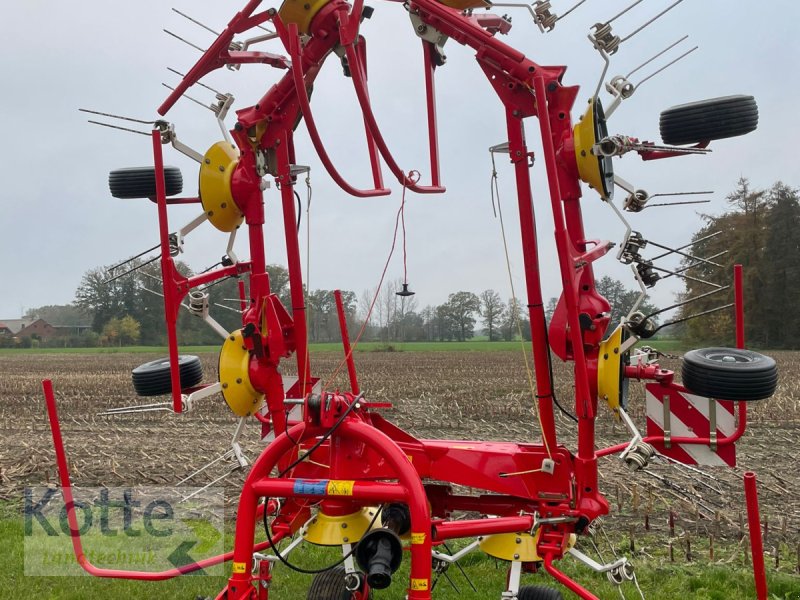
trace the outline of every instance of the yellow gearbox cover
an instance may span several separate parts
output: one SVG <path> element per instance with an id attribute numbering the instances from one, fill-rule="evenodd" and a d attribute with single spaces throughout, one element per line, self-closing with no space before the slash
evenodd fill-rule
<path id="1" fill-rule="evenodd" d="M 488 555 L 498 559 L 507 561 L 538 562 L 543 559 L 536 552 L 536 548 L 541 531 L 539 528 L 534 536 L 529 533 L 509 533 L 490 535 L 483 538 L 479 544 L 482 551 Z M 575 534 L 570 534 L 568 547 L 572 548 L 575 544 L 576 538 Z"/>
<path id="2" fill-rule="evenodd" d="M 597 377 L 598 377 L 598 397 L 606 401 L 608 405 L 618 420 L 621 418 L 619 411 L 621 400 L 621 382 L 622 374 L 621 365 L 622 358 L 620 349 L 622 342 L 623 328 L 619 324 L 608 338 L 601 342 L 599 349 Z"/>
<path id="3" fill-rule="evenodd" d="M 602 159 L 593 154 L 593 149 L 598 141 L 598 130 L 605 128 L 601 105 L 598 100 L 590 99 L 587 110 L 573 128 L 576 160 L 580 179 L 591 187 L 604 199 L 608 199 L 610 195 L 609 183 L 603 165 L 605 161 L 606 168 L 611 168 L 610 159 Z"/>
<path id="4" fill-rule="evenodd" d="M 341 516 L 330 516 L 320 512 L 312 520 L 302 534 L 304 539 L 310 543 L 322 546 L 339 546 L 346 543 L 354 544 L 360 540 L 367 531 L 378 509 L 374 507 L 366 507 L 356 512 Z"/>
<path id="5" fill-rule="evenodd" d="M 199 189 L 201 202 L 210 222 L 219 230 L 225 232 L 231 232 L 242 224 L 243 215 L 234 201 L 231 190 L 231 178 L 239 160 L 239 152 L 235 145 L 221 141 L 216 143 L 207 151 L 201 164 L 199 178 Z"/>
<path id="6" fill-rule="evenodd" d="M 304 34 L 308 33 L 311 22 L 316 15 L 330 0 L 284 0 L 278 12 L 280 18 L 284 24 L 294 23 L 297 25 L 299 33 Z"/>
<path id="7" fill-rule="evenodd" d="M 244 344 L 241 330 L 238 330 L 228 336 L 222 346 L 219 357 L 219 380 L 221 384 L 223 397 L 230 408 L 237 416 L 244 417 L 253 415 L 261 406 L 264 400 L 264 394 L 257 392 L 252 386 L 249 375 L 250 354 Z"/>

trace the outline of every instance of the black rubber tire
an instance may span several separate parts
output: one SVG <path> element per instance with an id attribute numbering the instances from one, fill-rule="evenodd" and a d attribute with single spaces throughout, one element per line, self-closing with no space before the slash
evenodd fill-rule
<path id="1" fill-rule="evenodd" d="M 517 596 L 518 600 L 563 600 L 563 596 L 559 590 L 543 585 L 526 585 L 520 587 L 519 591 Z"/>
<path id="2" fill-rule="evenodd" d="M 683 355 L 682 374 L 682 381 L 687 390 L 698 395 L 718 399 L 748 401 L 759 400 L 771 397 L 776 388 L 778 380 L 777 366 L 773 358 L 752 351 L 739 349 L 714 347 L 689 351 Z"/>
<path id="3" fill-rule="evenodd" d="M 109 186 L 112 197 L 121 199 L 154 198 L 156 194 L 155 167 L 134 167 L 113 170 L 109 175 Z M 181 171 L 177 167 L 165 166 L 164 173 L 166 196 L 173 196 L 182 193 L 183 181 Z"/>
<path id="4" fill-rule="evenodd" d="M 163 358 L 145 363 L 132 370 L 132 379 L 134 388 L 138 396 L 153 396 L 171 394 L 171 376 L 169 358 Z M 181 384 L 182 389 L 193 387 L 199 384 L 203 379 L 202 367 L 199 357 L 191 355 L 180 355 L 178 360 Z"/>
<path id="5" fill-rule="evenodd" d="M 758 108 L 755 100 L 752 96 L 737 95 L 699 101 L 676 106 L 663 111 L 660 116 L 660 134 L 664 144 L 675 145 L 686 145 L 743 135 L 756 129 L 758 124 Z"/>
<path id="6" fill-rule="evenodd" d="M 344 566 L 340 565 L 315 575 L 309 588 L 306 596 L 307 600 L 351 600 L 353 595 L 345 586 L 345 580 L 346 572 Z M 373 597 L 370 591 L 369 598 Z"/>

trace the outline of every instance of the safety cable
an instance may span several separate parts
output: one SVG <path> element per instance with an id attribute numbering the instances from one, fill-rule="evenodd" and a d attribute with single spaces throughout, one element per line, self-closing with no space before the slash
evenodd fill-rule
<path id="1" fill-rule="evenodd" d="M 281 562 L 289 568 L 297 572 L 305 574 L 319 574 L 330 570 L 340 565 L 353 555 L 356 549 L 357 543 L 352 545 L 351 549 L 336 562 L 321 569 L 306 569 L 290 563 L 286 557 L 282 555 L 274 543 L 270 533 L 267 518 L 266 504 L 270 498 L 264 498 L 265 508 L 263 515 L 263 524 L 267 540 L 272 550 Z M 382 503 L 377 509 L 375 514 L 367 527 L 366 531 L 370 531 L 377 520 L 383 509 L 384 505 Z"/>
<path id="2" fill-rule="evenodd" d="M 525 341 L 522 333 L 522 329 L 517 308 L 517 299 L 513 281 L 513 277 L 500 200 L 498 181 L 494 152 L 490 150 L 492 165 L 492 173 L 490 187 L 493 208 L 495 203 L 495 194 L 497 198 L 497 214 L 499 218 L 501 229 L 501 234 L 512 299 L 511 300 L 512 318 L 516 325 L 520 340 L 520 345 L 522 352 L 530 391 L 532 399 L 537 397 L 533 374 L 529 363 Z M 542 436 L 542 441 L 549 458 L 552 459 L 552 453 L 545 435 L 540 411 L 537 406 L 536 414 Z"/>
<path id="3" fill-rule="evenodd" d="M 338 365 L 323 387 L 325 390 L 335 378 L 350 358 L 358 345 L 365 331 L 381 291 L 386 274 L 396 246 L 397 237 L 404 210 L 405 201 L 406 185 L 403 185 L 400 206 L 396 215 L 395 223 L 391 247 L 381 275 L 370 305 L 361 327 L 349 351 Z M 408 178 L 414 183 L 419 180 L 420 175 L 418 171 L 413 170 L 408 173 Z"/>

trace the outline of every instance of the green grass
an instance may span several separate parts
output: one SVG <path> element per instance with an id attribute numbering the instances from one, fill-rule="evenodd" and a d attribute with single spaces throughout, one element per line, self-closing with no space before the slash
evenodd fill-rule
<path id="1" fill-rule="evenodd" d="M 23 521 L 7 504 L 0 517 L 0 537 L 3 541 L 3 560 L 0 564 L 0 589 L 5 590 L 4 597 L 32 597 L 57 600 L 87 600 L 113 598 L 124 598 L 128 600 L 168 598 L 193 600 L 198 596 L 214 596 L 225 586 L 226 576 L 186 576 L 162 582 L 143 582 L 94 578 L 89 576 L 67 577 L 29 577 L 23 575 Z M 662 559 L 635 560 L 638 579 L 647 600 L 673 600 L 677 598 L 700 600 L 743 600 L 755 597 L 752 573 L 741 566 L 709 565 L 700 562 L 665 564 Z M 476 587 L 477 593 L 471 590 L 467 581 L 454 565 L 447 573 L 460 591 L 455 590 L 443 576 L 438 582 L 432 596 L 438 600 L 486 600 L 500 597 L 506 577 L 506 565 L 475 551 L 463 558 L 460 563 Z M 311 580 L 310 576 L 297 574 L 281 565 L 274 569 L 275 577 L 270 597 L 276 600 L 303 599 Z M 602 600 L 619 598 L 618 592 L 603 576 L 594 574 L 570 558 L 558 563 L 558 567 L 589 588 Z M 800 576 L 772 572 L 769 580 L 771 600 L 800 600 Z M 305 546 L 306 551 L 289 556 L 299 566 L 315 568 L 336 562 L 335 550 Z M 398 600 L 404 597 L 409 560 L 407 554 L 392 586 L 375 594 L 375 599 Z M 546 574 L 523 575 L 523 585 L 540 584 L 556 585 Z M 639 597 L 632 583 L 625 583 L 623 589 L 628 598 Z M 225 542 L 228 549 L 232 545 L 233 535 L 228 535 Z M 565 600 L 576 597 L 564 591 Z"/>
<path id="2" fill-rule="evenodd" d="M 356 347 L 356 352 L 456 352 L 517 351 L 523 346 L 528 350 L 531 346 L 530 342 L 506 341 L 469 340 L 464 342 L 362 342 Z M 72 348 L 56 348 L 0 349 L 0 355 L 33 354 L 103 354 L 126 353 L 167 353 L 167 348 L 162 346 L 125 346 L 122 347 Z M 671 339 L 657 340 L 645 342 L 665 352 L 678 352 L 688 349 L 685 343 L 680 340 Z M 310 344 L 310 351 L 317 353 L 343 353 L 341 342 Z M 183 353 L 217 353 L 220 346 L 209 345 L 205 346 L 181 346 L 179 350 Z"/>

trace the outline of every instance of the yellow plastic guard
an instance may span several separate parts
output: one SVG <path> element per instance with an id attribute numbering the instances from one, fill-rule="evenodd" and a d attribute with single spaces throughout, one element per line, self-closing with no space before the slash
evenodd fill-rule
<path id="1" fill-rule="evenodd" d="M 311 22 L 316 15 L 330 0 L 285 0 L 277 13 L 284 24 L 294 23 L 297 25 L 299 33 L 304 34 L 308 33 Z"/>
<path id="2" fill-rule="evenodd" d="M 602 160 L 593 154 L 592 150 L 598 141 L 597 132 L 601 124 L 602 108 L 598 99 L 594 102 L 590 99 L 587 110 L 573 128 L 576 160 L 580 179 L 591 187 L 604 199 L 608 199 L 611 191 L 601 165 Z"/>
<path id="3" fill-rule="evenodd" d="M 501 560 L 527 562 L 538 562 L 542 560 L 536 551 L 536 546 L 541 532 L 539 528 L 534 536 L 529 533 L 510 533 L 490 535 L 483 538 L 479 544 L 482 551 L 488 555 Z M 571 549 L 576 543 L 576 534 L 570 534 L 567 546 Z"/>
<path id="4" fill-rule="evenodd" d="M 222 386 L 222 394 L 229 407 L 237 416 L 244 417 L 253 415 L 261 406 L 265 396 L 257 391 L 252 386 L 249 375 L 249 369 L 250 355 L 244 344 L 241 330 L 238 330 L 228 336 L 222 346 L 219 357 L 219 379 Z"/>
<path id="5" fill-rule="evenodd" d="M 201 164 L 199 178 L 199 187 L 201 203 L 211 223 L 219 230 L 225 232 L 231 232 L 243 222 L 243 215 L 234 201 L 231 191 L 231 177 L 239 159 L 238 149 L 233 145 L 222 141 L 216 143 L 207 151 Z"/>
<path id="6" fill-rule="evenodd" d="M 623 328 L 619 324 L 608 338 L 600 343 L 598 362 L 598 398 L 605 400 L 617 419 L 621 419 L 619 411 L 621 399 L 621 380 L 622 376 L 621 365 L 621 349 Z"/>
<path id="7" fill-rule="evenodd" d="M 341 516 L 329 516 L 320 511 L 303 532 L 303 538 L 310 543 L 322 546 L 339 546 L 345 543 L 353 544 L 359 541 L 367 531 L 370 523 L 375 515 L 376 507 L 366 507 L 352 514 Z"/>

